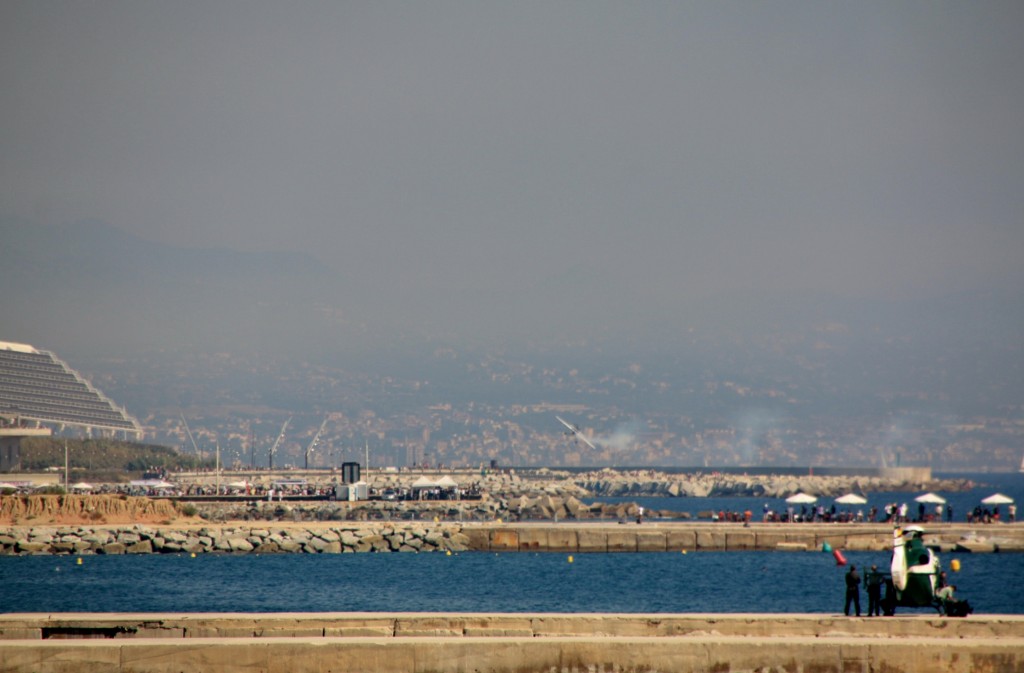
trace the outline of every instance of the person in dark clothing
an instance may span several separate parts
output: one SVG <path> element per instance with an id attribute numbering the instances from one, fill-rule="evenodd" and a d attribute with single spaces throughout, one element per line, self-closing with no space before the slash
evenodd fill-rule
<path id="1" fill-rule="evenodd" d="M 865 582 L 868 596 L 868 617 L 881 616 L 881 593 L 883 581 L 883 577 L 878 571 L 876 565 L 871 565 L 871 571 L 867 574 Z"/>
<path id="2" fill-rule="evenodd" d="M 849 617 L 851 601 L 854 604 L 856 616 L 861 616 L 861 610 L 859 600 L 859 586 L 862 580 L 856 570 L 856 566 L 851 565 L 849 570 L 845 576 L 846 587 L 844 613 Z"/>

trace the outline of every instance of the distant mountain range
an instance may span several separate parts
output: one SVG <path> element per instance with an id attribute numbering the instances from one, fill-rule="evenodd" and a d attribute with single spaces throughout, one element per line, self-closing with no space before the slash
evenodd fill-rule
<path id="1" fill-rule="evenodd" d="M 895 374 L 907 367 L 906 351 L 926 360 L 942 356 L 949 370 L 971 373 L 981 387 L 989 371 L 1015 371 L 1021 369 L 1020 344 L 1024 337 L 1024 304 L 1013 289 L 964 290 L 955 296 L 937 295 L 927 299 L 856 299 L 828 296 L 725 296 L 650 313 L 625 300 L 636 288 L 625 288 L 616 302 L 601 294 L 574 293 L 586 299 L 582 307 L 555 300 L 551 278 L 491 295 L 468 277 L 461 287 L 432 292 L 407 279 L 350 277 L 307 254 L 178 247 L 140 238 L 95 220 L 46 227 L 0 217 L 0 340 L 22 341 L 72 357 L 177 348 L 218 351 L 285 354 L 298 358 L 352 354 L 388 362 L 404 357 L 416 359 L 441 347 L 466 345 L 473 336 L 484 336 L 474 347 L 550 352 L 582 362 L 617 352 L 621 356 L 653 362 L 680 357 L 701 363 L 712 349 L 730 360 L 752 345 L 763 353 L 811 354 L 813 359 L 842 359 L 852 371 L 892 359 Z M 575 282 L 584 284 L 603 269 L 590 269 Z"/>
<path id="2" fill-rule="evenodd" d="M 263 347 L 302 342 L 305 334 L 317 334 L 320 341 L 324 330 L 344 328 L 337 290 L 345 285 L 343 278 L 308 255 L 290 252 L 252 253 L 223 249 L 188 249 L 145 240 L 103 223 L 87 222 L 46 227 L 6 221 L 2 222 L 3 244 L 0 248 L 0 315 L 4 316 L 3 339 L 28 342 L 67 353 L 88 349 L 113 352 L 120 348 L 148 349 L 187 344 L 203 344 L 206 349 Z"/>

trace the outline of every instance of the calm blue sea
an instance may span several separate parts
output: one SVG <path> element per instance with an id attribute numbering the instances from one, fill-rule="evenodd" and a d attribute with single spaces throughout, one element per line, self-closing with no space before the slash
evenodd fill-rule
<path id="1" fill-rule="evenodd" d="M 727 552 L 576 554 L 571 563 L 567 554 L 469 552 L 450 556 L 438 553 L 410 554 L 278 555 L 206 555 L 88 556 L 80 566 L 71 556 L 0 557 L 0 612 L 129 612 L 420 611 L 473 612 L 621 612 L 632 613 L 757 612 L 838 613 L 842 609 L 844 568 L 836 566 L 831 554 L 819 552 Z M 1007 590 L 1024 576 L 1024 554 L 959 554 L 963 570 L 950 574 L 962 597 L 968 598 L 979 613 L 1024 614 L 1024 593 Z M 888 554 L 880 552 L 848 552 L 848 561 L 862 567 L 888 564 Z M 943 559 L 948 568 L 951 554 Z"/>
<path id="2" fill-rule="evenodd" d="M 842 612 L 844 568 L 836 566 L 831 555 L 819 552 L 729 552 L 576 554 L 571 564 L 567 554 L 501 553 L 456 554 L 228 555 L 87 556 L 79 566 L 73 556 L 0 557 L 0 612 L 115 611 L 221 612 L 330 611 L 573 612 L 667 613 L 672 612 Z M 1014 589 L 1024 575 L 1024 553 L 958 555 L 963 569 L 950 577 L 979 613 L 1024 614 L 1024 593 Z M 953 503 L 958 521 L 985 496 L 998 491 L 1024 502 L 1024 475 L 985 475 L 969 475 L 984 485 L 968 493 L 942 493 Z M 760 512 L 764 498 L 648 498 L 637 500 L 649 508 L 696 512 L 714 509 Z M 862 568 L 874 563 L 886 568 L 889 560 L 885 552 L 846 552 L 848 560 Z M 906 501 L 912 504 L 917 493 L 869 493 L 869 505 Z M 999 525 L 979 526 L 979 532 L 996 532 Z M 784 507 L 783 501 L 768 499 L 770 507 Z M 952 554 L 945 554 L 942 563 L 949 569 Z"/>

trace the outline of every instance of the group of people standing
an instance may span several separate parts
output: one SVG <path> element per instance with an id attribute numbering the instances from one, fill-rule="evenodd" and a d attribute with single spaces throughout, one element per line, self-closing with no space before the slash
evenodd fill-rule
<path id="1" fill-rule="evenodd" d="M 952 616 L 965 616 L 973 611 L 968 602 L 955 599 L 956 585 L 949 584 L 947 575 L 943 570 L 936 578 L 935 599 L 941 614 Z M 881 616 L 882 587 L 885 583 L 885 577 L 878 569 L 876 565 L 872 565 L 864 581 L 868 596 L 867 617 Z M 844 614 L 849 617 L 852 604 L 857 617 L 861 616 L 860 597 L 861 578 L 854 564 L 845 575 L 845 597 Z"/>
<path id="2" fill-rule="evenodd" d="M 1000 507 L 997 505 L 991 511 L 988 507 L 982 508 L 980 505 L 975 507 L 972 511 L 968 512 L 968 523 L 998 523 L 1001 519 Z M 1010 503 L 1007 508 L 1007 521 L 1013 524 L 1016 520 L 1016 504 Z"/>
<path id="3" fill-rule="evenodd" d="M 882 587 L 884 583 L 884 577 L 878 570 L 876 565 L 872 565 L 865 582 L 868 596 L 868 607 L 867 616 L 882 616 L 881 603 Z M 860 595 L 861 578 L 855 565 L 851 565 L 845 577 L 846 588 L 844 614 L 850 616 L 851 603 L 854 607 L 856 616 L 861 616 Z"/>
<path id="4" fill-rule="evenodd" d="M 944 513 L 946 523 L 952 523 L 954 513 L 952 505 L 947 503 L 944 508 L 941 503 L 937 503 L 933 513 L 928 512 L 925 503 L 918 503 L 916 522 L 942 522 Z M 889 523 L 909 523 L 909 509 L 907 503 L 888 503 L 883 507 L 884 517 L 883 521 Z M 874 507 L 870 520 L 874 522 Z"/>

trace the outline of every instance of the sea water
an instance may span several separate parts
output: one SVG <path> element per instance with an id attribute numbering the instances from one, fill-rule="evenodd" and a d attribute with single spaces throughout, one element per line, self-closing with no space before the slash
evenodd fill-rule
<path id="1" fill-rule="evenodd" d="M 313 612 L 350 611 L 703 613 L 724 612 L 841 613 L 846 567 L 837 566 L 831 553 L 814 552 L 563 553 L 371 553 L 328 555 L 297 554 L 85 556 L 36 556 L 0 557 L 0 612 L 265 612 L 288 611 Z M 962 571 L 949 574 L 961 597 L 967 598 L 979 613 L 1024 614 L 1024 594 L 1016 589 L 1024 572 L 1024 553 L 959 555 Z M 889 555 L 884 552 L 847 552 L 846 557 L 862 571 L 874 563 L 886 569 Z M 942 558 L 947 569 L 952 555 Z M 862 607 L 866 612 L 866 595 L 862 593 Z"/>
<path id="2" fill-rule="evenodd" d="M 836 566 L 831 554 L 812 552 L 729 552 L 574 554 L 570 564 L 568 554 L 470 552 L 447 556 L 441 553 L 412 553 L 321 555 L 148 555 L 83 557 L 61 556 L 0 557 L 0 612 L 112 611 L 376 611 L 533 612 L 793 612 L 836 613 L 842 610 L 845 568 Z M 1024 594 L 1018 587 L 1024 572 L 1024 553 L 942 555 L 943 565 L 949 570 L 952 557 L 961 560 L 962 571 L 948 576 L 980 613 L 1024 614 Z M 649 508 L 682 511 L 750 511 L 758 519 L 765 503 L 778 512 L 786 507 L 782 499 L 734 498 L 624 498 Z M 1024 474 L 943 475 L 972 478 L 981 485 L 965 493 L 941 493 L 954 505 L 955 521 L 964 522 L 966 511 L 996 490 L 1024 502 Z M 847 559 L 863 571 L 872 564 L 888 568 L 889 552 L 846 552 Z M 916 516 L 915 492 L 898 493 L 868 493 L 869 503 L 881 509 L 886 502 L 908 502 L 911 516 Z M 977 524 L 978 536 L 996 535 L 1005 524 Z"/>
<path id="3" fill-rule="evenodd" d="M 745 496 L 709 497 L 647 497 L 626 496 L 594 498 L 598 501 L 609 503 L 634 502 L 649 511 L 666 511 L 688 515 L 693 519 L 713 513 L 726 512 L 742 513 L 749 510 L 756 521 L 762 519 L 765 506 L 774 513 L 785 513 L 789 506 L 783 498 Z M 1024 503 L 1024 473 L 972 473 L 940 474 L 936 478 L 971 479 L 976 485 L 973 489 L 959 492 L 937 492 L 952 507 L 953 521 L 961 524 L 967 521 L 967 514 L 977 506 L 985 507 L 980 500 L 997 492 L 1013 498 L 1019 505 Z M 868 502 L 863 505 L 835 505 L 838 512 L 846 511 L 855 516 L 859 510 L 866 519 L 872 506 L 877 509 L 877 521 L 883 520 L 885 504 L 907 504 L 909 518 L 917 518 L 919 511 L 915 498 L 922 495 L 924 491 L 900 491 L 896 492 L 864 492 Z M 834 498 L 822 497 L 813 506 L 833 507 Z M 929 515 L 936 515 L 936 504 L 926 504 L 924 512 Z M 999 509 L 1002 522 L 1007 520 L 1008 507 L 1002 504 Z M 946 520 L 946 505 L 942 505 L 942 521 Z M 800 513 L 801 505 L 794 505 L 795 512 Z M 592 499 L 583 498 L 587 503 Z"/>

